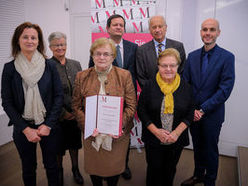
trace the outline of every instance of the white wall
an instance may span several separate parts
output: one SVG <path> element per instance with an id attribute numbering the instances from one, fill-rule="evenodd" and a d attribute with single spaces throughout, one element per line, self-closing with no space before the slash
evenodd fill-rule
<path id="1" fill-rule="evenodd" d="M 248 129 L 247 120 L 247 109 L 248 101 L 247 97 L 248 93 L 247 82 L 248 77 L 247 72 L 248 72 L 247 49 L 246 45 L 248 42 L 247 33 L 248 25 L 246 20 L 248 20 L 248 1 L 243 0 L 218 0 L 216 7 L 216 18 L 220 21 L 221 25 L 221 36 L 218 43 L 222 46 L 231 51 L 235 54 L 235 58 L 236 78 L 234 89 L 232 94 L 230 98 L 227 103 L 226 116 L 226 120 L 222 130 L 220 145 L 222 147 L 223 153 L 227 153 L 228 150 L 232 151 L 236 150 L 236 145 L 242 145 L 248 147 L 248 137 L 247 133 Z"/>
<path id="2" fill-rule="evenodd" d="M 13 35 L 14 30 L 17 25 L 23 22 L 24 18 L 24 0 L 23 1 L 19 0 L 12 0 L 10 3 L 6 0 L 1 0 L 0 7 L 0 26 L 1 24 L 0 34 L 1 38 L 0 39 L 0 72 L 2 72 L 3 67 L 4 63 L 11 60 L 11 43 L 10 45 L 12 35 Z M 0 107 L 0 145 L 5 143 L 11 140 L 12 138 L 12 127 L 7 127 L 8 119 L 8 118 L 5 114 L 1 106 Z M 1 104 L 1 98 L 0 100 L 0 106 Z"/>
<path id="3" fill-rule="evenodd" d="M 48 38 L 49 34 L 55 31 L 59 31 L 64 32 L 67 36 L 68 37 L 67 46 L 68 49 L 66 54 L 69 58 L 71 53 L 70 26 L 70 21 L 69 11 L 65 11 L 65 5 L 69 6 L 68 5 L 68 2 L 65 0 L 24 0 L 25 4 L 25 11 L 24 9 L 25 15 L 25 21 L 29 21 L 33 23 L 37 23 L 41 28 L 43 32 L 44 38 L 44 40 L 48 46 Z M 47 53 L 48 57 L 52 57 L 52 53 L 49 48 L 49 47 L 47 47 Z"/>
<path id="4" fill-rule="evenodd" d="M 203 20 L 209 17 L 216 17 L 220 22 L 221 30 L 221 34 L 217 41 L 219 45 L 233 52 L 236 58 L 236 80 L 233 92 L 226 105 L 226 119 L 221 132 L 220 139 L 220 153 L 232 156 L 236 156 L 236 147 L 239 145 L 248 146 L 248 134 L 247 136 L 248 126 L 246 123 L 246 107 L 248 103 L 246 96 L 248 92 L 246 84 L 247 79 L 248 63 L 246 60 L 246 46 L 248 39 L 246 36 L 248 15 L 248 1 L 242 0 L 211 0 L 207 1 L 201 0 L 157 0 L 157 13 L 165 16 L 167 20 L 168 28 L 167 36 L 171 38 L 179 40 L 184 43 L 187 54 L 191 51 L 196 49 L 202 46 L 200 35 L 200 25 Z M 49 34 L 54 31 L 61 31 L 66 33 L 68 37 L 68 47 L 67 56 L 79 60 L 83 68 L 87 68 L 89 53 L 89 48 L 91 43 L 90 18 L 90 0 L 55 0 L 51 1 L 47 0 L 24 0 L 25 4 L 25 15 L 24 20 L 38 23 L 42 28 L 46 42 Z M 6 126 L 6 115 L 0 115 L 0 126 Z M 5 128 L 0 128 L 0 137 L 10 130 Z M 64 6 L 66 2 L 69 9 L 66 12 Z M 0 138 L 0 145 L 7 141 Z M 48 52 L 49 57 L 52 54 Z"/>
<path id="5" fill-rule="evenodd" d="M 89 56 L 89 50 L 91 43 L 91 31 L 90 10 L 90 0 L 86 1 L 78 0 L 72 0 L 74 1 L 70 1 L 70 22 L 71 30 L 72 50 L 72 57 L 80 61 L 83 70 L 88 68 Z"/>
<path id="6" fill-rule="evenodd" d="M 167 0 L 166 16 L 168 24 L 168 36 L 180 40 L 184 43 L 187 54 L 191 51 L 203 46 L 200 36 L 200 26 L 203 20 L 210 17 L 213 17 L 219 20 L 220 24 L 221 32 L 220 36 L 217 41 L 218 45 L 234 53 L 235 57 L 235 67 L 236 79 L 234 88 L 232 93 L 226 104 L 226 114 L 225 121 L 223 125 L 220 137 L 219 148 L 221 154 L 236 156 L 237 150 L 237 146 L 240 145 L 248 147 L 248 134 L 247 136 L 248 126 L 246 123 L 246 116 L 248 101 L 247 96 L 248 92 L 247 85 L 247 73 L 248 69 L 247 54 L 246 56 L 247 50 L 246 45 L 248 41 L 246 31 L 248 27 L 247 21 L 248 17 L 248 1 L 240 0 L 210 0 L 206 1 L 200 0 L 197 1 L 193 0 L 182 1 L 184 0 Z M 178 29 L 171 31 L 170 27 Z M 164 4 L 163 0 L 159 0 L 162 4 Z"/>

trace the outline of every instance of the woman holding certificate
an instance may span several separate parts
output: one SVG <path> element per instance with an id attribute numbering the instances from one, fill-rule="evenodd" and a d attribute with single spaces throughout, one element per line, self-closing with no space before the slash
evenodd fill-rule
<path id="1" fill-rule="evenodd" d="M 87 118 L 85 117 L 87 108 L 93 105 L 86 105 L 86 98 L 91 96 L 100 95 L 104 95 L 123 98 L 123 111 L 119 114 L 122 116 L 121 129 L 121 135 L 114 135 L 110 133 L 100 133 L 97 128 L 96 128 L 91 136 L 83 140 L 84 146 L 84 164 L 86 172 L 90 175 L 93 186 L 99 186 L 103 185 L 103 180 L 107 181 L 108 186 L 116 186 L 118 182 L 119 176 L 125 169 L 125 161 L 129 143 L 129 133 L 133 125 L 132 120 L 136 110 L 136 97 L 131 75 L 129 71 L 113 66 L 112 63 L 116 56 L 116 48 L 114 43 L 111 39 L 105 38 L 98 38 L 92 45 L 90 51 L 91 56 L 93 59 L 95 66 L 78 73 L 75 80 L 75 86 L 73 94 L 72 107 L 77 120 L 81 127 L 85 137 L 85 132 L 87 126 L 85 125 Z M 116 122 L 117 127 L 120 125 Z M 92 125 L 96 125 L 94 122 Z"/>
<path id="2" fill-rule="evenodd" d="M 143 88 L 139 98 L 138 109 L 138 115 L 142 123 L 142 139 L 145 144 L 147 168 L 146 186 L 156 186 L 165 185 L 172 186 L 174 177 L 176 172 L 176 166 L 179 160 L 183 147 L 189 144 L 189 141 L 187 128 L 193 120 L 193 111 L 192 94 L 190 85 L 180 78 L 177 72 L 178 67 L 180 64 L 180 57 L 179 52 L 175 49 L 169 48 L 160 53 L 158 60 L 158 71 L 155 77 L 147 82 Z"/>

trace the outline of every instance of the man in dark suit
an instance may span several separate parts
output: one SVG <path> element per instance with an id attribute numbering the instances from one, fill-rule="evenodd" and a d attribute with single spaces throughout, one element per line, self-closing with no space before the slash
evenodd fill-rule
<path id="1" fill-rule="evenodd" d="M 185 62 L 186 57 L 184 47 L 182 43 L 171 39 L 166 38 L 167 25 L 165 20 L 163 16 L 154 16 L 150 18 L 149 23 L 149 27 L 150 33 L 154 39 L 149 42 L 141 46 L 137 49 L 136 61 L 137 79 L 140 86 L 142 88 L 147 80 L 153 78 L 156 74 L 158 70 L 157 64 L 157 60 L 158 54 L 164 50 L 166 48 L 174 48 L 178 50 L 180 54 L 181 62 L 181 63 L 178 69 L 178 73 L 181 74 L 183 70 L 184 60 Z"/>
<path id="2" fill-rule="evenodd" d="M 106 29 L 108 33 L 110 38 L 115 42 L 117 48 L 118 44 L 119 46 L 120 54 L 120 58 L 118 58 L 118 50 L 117 52 L 117 56 L 115 60 L 113 61 L 113 65 L 127 70 L 130 71 L 135 88 L 137 91 L 136 78 L 136 53 L 138 46 L 137 44 L 133 43 L 122 38 L 125 32 L 125 27 L 126 23 L 124 18 L 120 15 L 119 14 L 115 14 L 111 16 L 110 16 L 107 21 Z M 92 57 L 90 57 L 89 67 L 95 66 Z"/>
<path id="3" fill-rule="evenodd" d="M 125 32 L 125 23 L 126 25 L 125 19 L 120 15 L 116 14 L 111 16 L 110 16 L 107 21 L 106 29 L 108 33 L 110 38 L 115 42 L 117 51 L 117 56 L 113 62 L 113 66 L 114 65 L 127 70 L 130 71 L 134 85 L 134 86 L 137 91 L 136 78 L 136 51 L 138 47 L 138 45 L 129 41 L 123 39 L 122 37 Z M 131 179 L 131 172 L 128 166 L 129 156 L 129 148 L 128 150 L 126 160 L 126 168 L 122 175 L 124 179 Z M 89 67 L 95 66 L 92 57 L 90 58 Z"/>
<path id="4" fill-rule="evenodd" d="M 194 156 L 195 166 L 194 175 L 190 178 L 184 181 L 181 185 L 183 186 L 190 185 L 194 185 L 203 181 L 205 186 L 214 186 L 218 170 L 218 155 L 219 157 L 218 146 L 219 136 L 224 119 L 225 109 L 225 102 L 230 95 L 234 85 L 235 74 L 234 63 L 234 55 L 228 51 L 220 47 L 216 44 L 216 40 L 220 33 L 219 24 L 217 20 L 211 18 L 206 20 L 202 24 L 200 33 L 204 46 L 201 48 L 190 53 L 186 62 L 183 75 L 184 79 L 192 85 L 196 108 L 194 112 L 194 123 L 191 125 L 190 130 L 192 136 L 194 151 Z"/>

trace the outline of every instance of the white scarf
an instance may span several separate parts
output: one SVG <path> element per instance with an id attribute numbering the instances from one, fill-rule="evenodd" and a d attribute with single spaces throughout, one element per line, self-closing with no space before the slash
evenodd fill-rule
<path id="1" fill-rule="evenodd" d="M 92 145 L 98 152 L 100 148 L 101 147 L 107 151 L 111 151 L 112 149 L 112 137 L 107 134 L 100 134 L 95 137 L 95 141 L 96 142 L 92 141 Z M 105 95 L 105 88 L 104 83 L 107 79 L 107 76 L 111 69 L 112 69 L 112 65 L 110 65 L 110 66 L 106 71 L 102 72 L 97 71 L 97 70 L 95 65 L 95 69 L 97 73 L 98 77 L 98 79 L 100 82 L 101 87 L 100 88 L 99 94 L 101 94 Z"/>
<path id="2" fill-rule="evenodd" d="M 38 82 L 42 76 L 44 72 L 45 68 L 45 58 L 36 50 L 33 55 L 30 63 L 27 59 L 23 54 L 22 52 L 19 53 L 16 58 L 14 62 L 15 67 L 18 73 L 21 75 L 22 79 L 22 84 L 23 86 L 25 103 L 23 115 L 22 115 L 24 119 L 29 120 L 34 120 L 35 124 L 40 124 L 43 122 L 46 115 L 46 110 L 45 108 L 39 91 Z"/>

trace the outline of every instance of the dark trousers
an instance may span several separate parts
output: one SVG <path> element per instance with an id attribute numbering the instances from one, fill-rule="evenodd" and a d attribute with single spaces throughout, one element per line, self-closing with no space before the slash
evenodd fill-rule
<path id="1" fill-rule="evenodd" d="M 218 144 L 220 132 L 222 124 L 221 123 L 219 124 L 215 122 L 210 123 L 204 120 L 202 121 L 196 122 L 191 125 L 190 130 L 192 138 L 194 151 L 194 157 L 195 165 L 194 176 L 204 178 L 205 185 L 209 186 L 213 186 L 215 185 L 215 181 L 217 177 L 218 167 L 218 161 L 219 157 Z"/>
<path id="2" fill-rule="evenodd" d="M 154 146 L 147 144 L 145 144 L 146 156 L 147 165 L 146 186 L 173 186 L 173 182 L 176 171 L 176 166 L 179 160 L 183 147 L 174 145 L 160 145 Z"/>
<path id="3" fill-rule="evenodd" d="M 120 175 L 113 176 L 109 177 L 103 177 L 94 175 L 90 175 L 90 176 L 93 186 L 103 186 L 103 180 L 106 180 L 107 181 L 107 185 L 110 186 L 117 186 L 117 185 L 119 178 Z"/>
<path id="4" fill-rule="evenodd" d="M 24 183 L 25 186 L 35 186 L 36 184 L 36 175 L 37 161 L 37 157 L 36 153 L 37 143 L 33 143 L 28 141 L 25 135 L 21 132 L 14 131 L 13 136 L 14 142 L 18 151 L 22 164 L 22 175 Z M 49 136 L 42 137 L 41 141 L 38 143 L 40 143 L 41 151 L 42 151 L 43 163 L 45 168 L 49 186 L 57 186 L 58 184 L 58 171 L 56 158 L 57 150 L 57 136 L 56 131 L 52 129 Z"/>
<path id="5" fill-rule="evenodd" d="M 128 167 L 129 158 L 130 150 L 131 140 L 129 137 L 129 144 L 126 157 L 126 161 L 125 164 L 126 164 L 125 166 L 126 170 L 129 166 Z"/>

